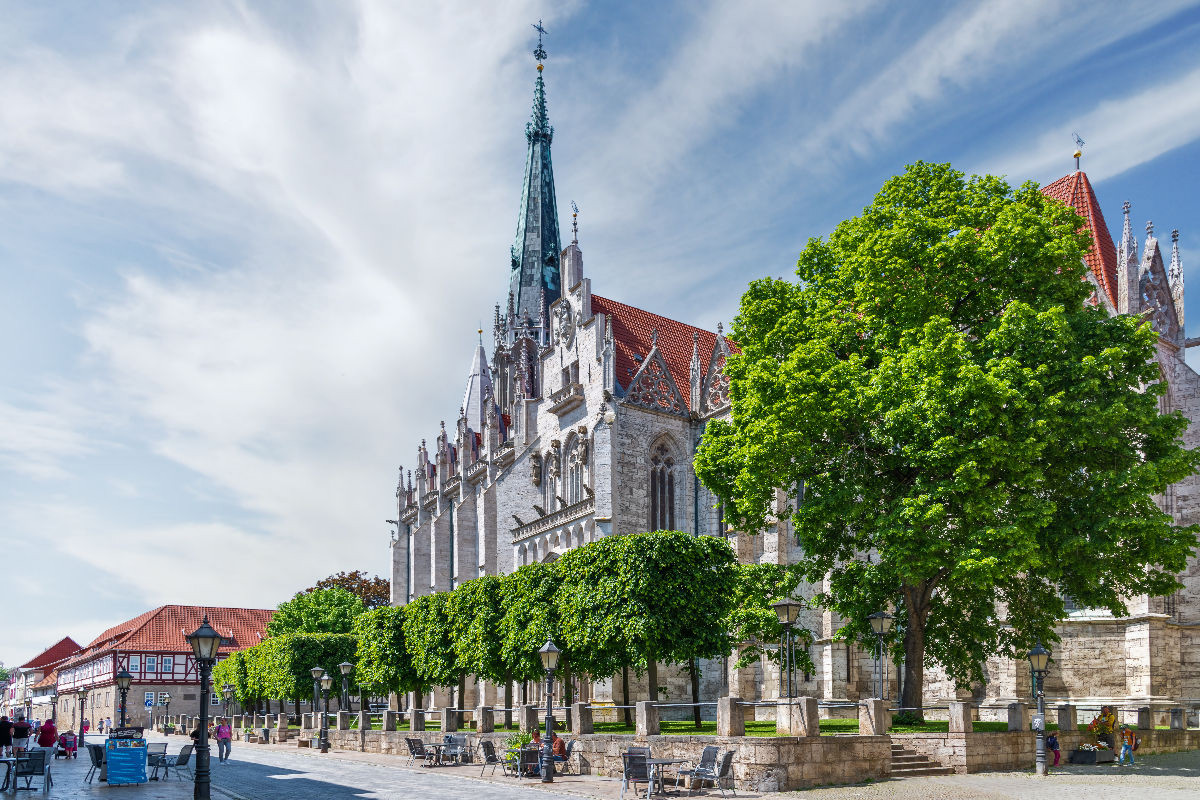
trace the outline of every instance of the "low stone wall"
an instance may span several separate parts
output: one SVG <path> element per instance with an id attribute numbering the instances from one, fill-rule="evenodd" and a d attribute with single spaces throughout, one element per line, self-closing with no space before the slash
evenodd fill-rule
<path id="1" fill-rule="evenodd" d="M 711 744 L 734 752 L 735 778 L 738 786 L 751 784 L 761 791 L 784 791 L 821 785 L 884 779 L 891 773 L 891 741 L 885 736 L 763 737 L 669 736 L 649 736 L 592 734 L 573 737 L 576 768 L 583 774 L 619 775 L 622 767 L 621 754 L 633 745 L 650 745 L 655 757 L 699 760 L 703 747 Z M 414 732 L 352 731 L 329 730 L 331 748 L 407 756 L 406 738 L 415 737 L 426 743 L 442 742 L 441 731 Z M 510 733 L 502 733 L 472 734 L 473 741 L 491 740 L 500 753 Z M 299 738 L 311 739 L 316 731 L 304 730 Z"/>
<path id="2" fill-rule="evenodd" d="M 1031 731 L 1010 731 L 1006 732 L 934 733 L 891 734 L 890 738 L 897 744 L 926 755 L 961 774 L 987 771 L 1032 770 L 1036 756 L 1036 735 Z M 1137 754 L 1151 754 L 1200 749 L 1200 730 L 1139 730 L 1135 732 L 1143 740 Z M 1058 735 L 1062 760 L 1066 761 L 1069 752 L 1085 742 L 1095 743 L 1095 737 L 1080 731 L 1059 731 Z M 1047 758 L 1052 764 L 1052 755 Z"/>

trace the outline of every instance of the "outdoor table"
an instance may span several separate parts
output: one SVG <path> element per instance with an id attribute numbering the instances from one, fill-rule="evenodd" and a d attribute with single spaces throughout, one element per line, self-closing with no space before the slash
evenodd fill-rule
<path id="1" fill-rule="evenodd" d="M 432 750 L 436 753 L 435 760 L 435 764 L 442 764 L 443 752 L 445 745 L 441 743 L 429 744 L 424 745 L 426 749 Z"/>
<path id="2" fill-rule="evenodd" d="M 656 779 L 659 787 L 657 794 L 661 795 L 666 793 L 662 773 L 665 766 L 689 763 L 688 759 L 652 759 L 647 759 L 646 763 L 650 771 L 650 780 L 647 792 L 648 796 L 653 793 L 653 789 Z"/>

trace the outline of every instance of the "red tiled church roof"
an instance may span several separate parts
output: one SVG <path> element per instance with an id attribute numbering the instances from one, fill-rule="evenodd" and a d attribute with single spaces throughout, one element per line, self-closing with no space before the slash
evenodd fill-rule
<path id="1" fill-rule="evenodd" d="M 643 359 L 651 349 L 653 332 L 657 332 L 659 348 L 686 405 L 690 407 L 691 399 L 690 369 L 694 344 L 694 334 L 699 334 L 699 352 L 702 374 L 706 374 L 716 342 L 717 334 L 599 296 L 593 295 L 591 299 L 593 313 L 603 313 L 612 320 L 616 358 L 615 369 L 617 382 L 625 388 L 644 362 L 634 359 L 635 354 Z M 732 352 L 736 352 L 734 345 L 726 338 L 726 343 Z"/>
<path id="2" fill-rule="evenodd" d="M 1070 205 L 1084 220 L 1094 243 L 1085 258 L 1088 267 L 1114 308 L 1117 306 L 1117 252 L 1094 192 L 1085 172 L 1076 171 L 1045 186 L 1041 190 L 1045 195 Z"/>
<path id="3" fill-rule="evenodd" d="M 80 650 L 80 646 L 70 637 L 65 637 L 24 664 L 20 665 L 20 669 L 35 669 L 53 665 L 69 657 Z"/>
<path id="4" fill-rule="evenodd" d="M 191 648 L 185 637 L 199 627 L 206 613 L 210 623 L 221 635 L 232 639 L 232 644 L 222 644 L 219 652 L 223 654 L 258 644 L 265 637 L 267 624 L 275 612 L 269 609 L 252 609 L 199 606 L 165 605 L 149 611 L 105 631 L 94 639 L 74 661 L 89 659 L 95 655 L 117 649 L 139 651 L 188 652 Z"/>

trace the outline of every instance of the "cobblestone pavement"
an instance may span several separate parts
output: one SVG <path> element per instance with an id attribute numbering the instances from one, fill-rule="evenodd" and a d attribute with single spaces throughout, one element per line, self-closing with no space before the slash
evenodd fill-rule
<path id="1" fill-rule="evenodd" d="M 620 781 L 590 776 L 561 776 L 551 788 L 537 782 L 498 777 L 479 779 L 479 766 L 430 769 L 403 766 L 403 758 L 353 752 L 319 754 L 289 746 L 234 745 L 233 758 L 228 764 L 212 763 L 214 796 L 240 800 L 427 800 L 517 800 L 565 800 L 582 797 L 616 799 Z M 1142 800 L 1195 800 L 1200 797 L 1200 750 L 1185 753 L 1140 757 L 1136 768 L 1064 766 L 1044 780 L 1027 773 L 983 773 L 978 775 L 929 777 L 813 789 L 797 793 L 758 795 L 738 787 L 738 797 L 778 800 L 800 796 L 817 800 L 1034 800 L 1083 800 L 1122 795 Z M 138 800 L 184 800 L 193 796 L 190 781 L 153 782 L 136 787 L 110 787 L 101 783 L 82 784 L 88 763 L 82 759 L 53 764 L 55 785 L 47 796 L 67 800 L 103 797 L 116 799 L 122 792 L 136 793 Z M 171 752 L 176 752 L 186 740 L 178 736 L 169 738 Z"/>

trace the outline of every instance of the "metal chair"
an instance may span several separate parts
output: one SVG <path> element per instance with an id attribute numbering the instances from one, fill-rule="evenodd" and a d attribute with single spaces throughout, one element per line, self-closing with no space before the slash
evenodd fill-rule
<path id="1" fill-rule="evenodd" d="M 173 758 L 164 758 L 160 765 L 165 774 L 165 778 L 169 778 L 171 769 L 175 769 L 177 780 L 183 780 L 179 772 L 184 772 L 190 777 L 192 773 L 190 762 L 194 746 L 195 745 L 189 744 L 183 746 L 178 754 Z"/>
<path id="2" fill-rule="evenodd" d="M 565 753 L 562 761 L 556 761 L 556 768 L 560 770 L 560 774 L 567 775 L 573 770 L 572 760 L 573 752 L 576 741 L 575 739 L 566 740 L 565 749 Z"/>
<path id="3" fill-rule="evenodd" d="M 424 762 L 423 766 L 429 766 L 436 765 L 437 753 L 433 750 L 427 750 L 421 740 L 417 738 L 406 738 L 405 740 L 409 750 L 410 757 L 409 764 L 414 764 L 419 760 Z"/>
<path id="4" fill-rule="evenodd" d="M 715 780 L 717 761 L 719 750 L 718 746 L 705 746 L 702 751 L 701 757 L 696 766 L 678 770 L 676 777 L 676 789 L 684 776 L 690 777 L 689 789 L 694 790 L 704 780 Z"/>
<path id="5" fill-rule="evenodd" d="M 47 756 L 48 750 L 44 749 L 32 750 L 17 758 L 13 779 L 13 786 L 14 790 L 22 787 L 17 786 L 17 781 L 23 777 L 26 783 L 25 790 L 31 789 L 31 783 L 33 778 L 41 776 L 43 780 L 43 792 L 47 791 L 53 784 L 53 780 L 47 765 Z"/>
<path id="6" fill-rule="evenodd" d="M 522 748 L 519 755 L 518 772 L 518 777 L 522 777 L 531 776 L 540 773 L 540 763 L 541 749 L 531 745 Z"/>
<path id="7" fill-rule="evenodd" d="M 620 793 L 619 798 L 623 798 L 624 791 L 628 785 L 633 784 L 634 797 L 637 795 L 636 783 L 646 783 L 648 797 L 650 786 L 650 777 L 647 762 L 648 756 L 642 752 L 627 752 L 622 754 L 623 767 Z M 638 750 L 648 750 L 648 748 L 636 748 Z M 630 747 L 631 751 L 635 749 Z"/>
<path id="8" fill-rule="evenodd" d="M 732 767 L 733 751 L 726 751 L 721 758 L 715 776 L 712 780 L 724 798 L 725 794 L 724 783 L 728 780 L 730 792 L 736 797 Z"/>
<path id="9" fill-rule="evenodd" d="M 492 775 L 497 766 L 501 767 L 503 771 L 503 775 L 508 776 L 510 769 L 513 765 L 511 760 L 498 756 L 495 750 L 495 746 L 493 742 L 489 740 L 484 740 L 480 744 L 483 759 L 482 761 L 481 778 L 489 765 L 492 767 Z"/>
<path id="10" fill-rule="evenodd" d="M 105 757 L 104 746 L 95 744 L 85 744 L 87 749 L 90 761 L 90 765 L 83 781 L 90 784 L 103 765 Z"/>

